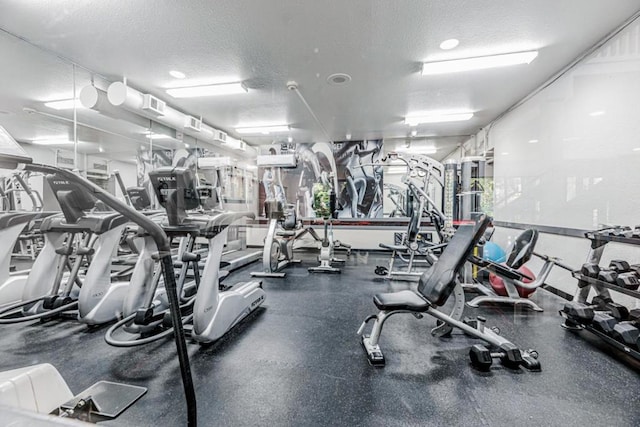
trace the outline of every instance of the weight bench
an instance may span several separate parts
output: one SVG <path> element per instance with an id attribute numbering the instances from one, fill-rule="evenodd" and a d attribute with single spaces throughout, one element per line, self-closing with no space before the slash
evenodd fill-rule
<path id="1" fill-rule="evenodd" d="M 416 291 L 407 290 L 391 293 L 376 294 L 373 299 L 376 306 L 380 311 L 377 315 L 372 315 L 366 318 L 357 333 L 362 336 L 362 343 L 371 364 L 375 366 L 385 365 L 385 358 L 378 344 L 384 323 L 390 316 L 400 313 L 411 313 L 417 318 L 422 318 L 424 313 L 429 314 L 445 324 L 461 330 L 467 334 L 487 342 L 494 352 L 482 346 L 475 346 L 470 353 L 473 364 L 481 369 L 490 366 L 494 356 L 500 358 L 503 364 L 515 367 L 522 366 L 531 370 L 540 370 L 536 352 L 532 350 L 521 351 L 512 343 L 484 325 L 484 318 L 457 320 L 437 309 L 443 306 L 449 298 L 457 285 L 456 276 L 467 260 L 476 245 L 482 237 L 491 219 L 481 214 L 475 224 L 460 225 L 439 258 L 429 270 L 422 274 Z M 370 335 L 362 335 L 365 327 L 370 320 L 374 320 Z"/>

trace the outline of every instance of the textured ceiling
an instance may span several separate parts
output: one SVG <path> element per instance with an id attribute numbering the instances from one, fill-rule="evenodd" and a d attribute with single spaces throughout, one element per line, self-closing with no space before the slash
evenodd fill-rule
<path id="1" fill-rule="evenodd" d="M 0 28 L 71 60 L 115 82 L 125 76 L 133 87 L 158 95 L 173 106 L 234 134 L 234 127 L 263 123 L 289 123 L 293 128 L 291 135 L 299 142 L 327 139 L 296 95 L 286 89 L 286 81 L 294 80 L 333 140 L 343 140 L 348 132 L 354 138 L 404 138 L 411 130 L 402 122 L 407 113 L 435 110 L 474 110 L 475 116 L 471 121 L 418 126 L 419 136 L 453 136 L 473 134 L 592 45 L 640 8 L 640 0 L 543 0 L 529 1 L 501 0 L 397 1 L 351 0 L 305 1 L 295 0 L 139 1 L 43 0 L 39 1 L 3 0 Z M 11 120 L 19 123 L 20 105 L 42 108 L 40 101 L 71 94 L 71 66 L 5 34 L 0 39 L 0 51 L 4 55 L 0 77 L 15 84 L 0 86 L 0 110 L 16 112 Z M 540 56 L 530 65 L 438 76 L 422 77 L 419 72 L 420 62 L 538 48 Z M 190 99 L 172 99 L 163 90 L 177 83 L 234 81 L 243 80 L 250 89 L 248 94 Z M 353 80 L 345 86 L 330 86 L 325 78 L 339 72 L 351 74 Z M 459 38 L 461 46 L 449 51 L 439 49 L 439 43 L 448 38 Z M 442 157 L 459 138 L 446 138 L 436 157 Z M 169 76 L 169 70 L 179 70 L 188 76 L 181 82 Z M 250 143 L 271 143 L 274 137 L 247 138 Z M 90 74 L 78 70 L 78 81 L 90 82 Z M 118 133 L 136 136 L 138 129 L 118 129 Z M 34 131 L 13 124 L 20 135 Z M 124 150 L 136 144 L 119 140 Z M 0 123 L 6 123 L 12 116 L 0 115 Z M 94 117 L 83 117 L 93 124 Z"/>

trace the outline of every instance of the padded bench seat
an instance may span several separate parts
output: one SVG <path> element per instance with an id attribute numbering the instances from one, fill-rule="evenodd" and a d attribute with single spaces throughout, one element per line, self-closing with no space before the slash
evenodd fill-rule
<path id="1" fill-rule="evenodd" d="M 415 292 L 408 290 L 404 290 L 397 292 L 376 294 L 373 299 L 375 304 L 378 309 L 387 311 L 398 310 L 406 310 L 416 312 L 426 312 L 430 305 L 430 303 Z"/>
<path id="2" fill-rule="evenodd" d="M 277 231 L 276 234 L 277 236 L 288 237 L 292 237 L 296 235 L 297 233 L 297 231 L 293 230 L 290 231 L 286 230 L 279 230 L 281 231 Z"/>

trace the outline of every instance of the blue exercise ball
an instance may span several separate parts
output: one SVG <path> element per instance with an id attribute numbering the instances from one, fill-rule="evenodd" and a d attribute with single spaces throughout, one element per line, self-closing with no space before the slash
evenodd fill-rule
<path id="1" fill-rule="evenodd" d="M 483 249 L 483 258 L 497 263 L 502 263 L 506 262 L 506 254 L 504 250 L 500 246 L 495 243 L 489 241 L 484 244 Z"/>

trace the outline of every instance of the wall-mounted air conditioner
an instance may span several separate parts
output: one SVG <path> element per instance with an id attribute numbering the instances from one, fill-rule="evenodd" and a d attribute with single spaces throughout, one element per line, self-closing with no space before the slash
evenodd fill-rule
<path id="1" fill-rule="evenodd" d="M 193 130 L 199 132 L 201 131 L 202 121 L 192 116 L 186 116 L 186 119 L 185 128 Z"/>
<path id="2" fill-rule="evenodd" d="M 297 157 L 293 154 L 282 154 L 278 155 L 261 155 L 257 156 L 257 166 L 264 167 L 271 167 L 294 168 L 297 166 Z"/>
<path id="3" fill-rule="evenodd" d="M 148 94 L 143 94 L 143 104 L 142 109 L 148 112 L 152 113 L 156 115 L 161 116 L 165 114 L 166 103 L 158 98 L 157 98 L 152 95 Z"/>

